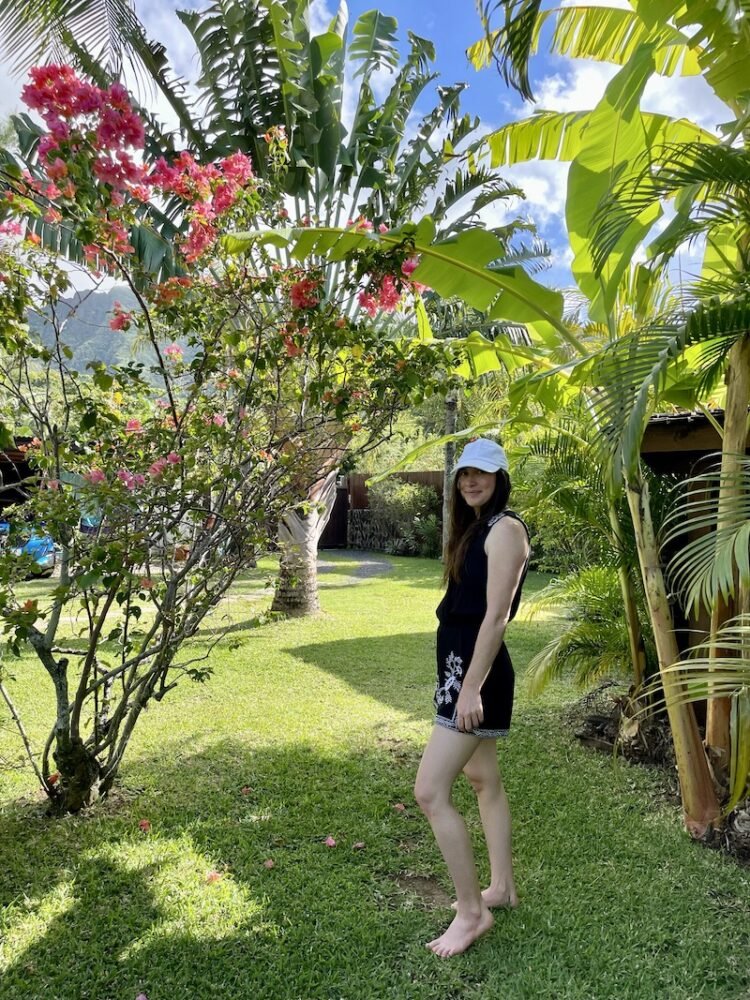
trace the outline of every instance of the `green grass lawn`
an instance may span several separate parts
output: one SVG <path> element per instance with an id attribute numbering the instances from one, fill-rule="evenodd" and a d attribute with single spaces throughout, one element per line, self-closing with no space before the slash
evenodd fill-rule
<path id="1" fill-rule="evenodd" d="M 393 558 L 390 574 L 357 580 L 351 555 L 325 553 L 334 566 L 321 574 L 322 616 L 312 620 L 276 621 L 248 628 L 270 599 L 261 592 L 268 565 L 241 583 L 219 613 L 237 623 L 227 643 L 211 655 L 216 674 L 206 685 L 187 683 L 147 712 L 135 735 L 116 793 L 88 815 L 46 820 L 28 770 L 5 770 L 0 777 L 0 996 L 9 1000 L 134 1000 L 141 991 L 151 1000 L 429 1000 L 521 998 L 532 1000 L 750 998 L 750 872 L 689 841 L 656 773 L 614 762 L 577 745 L 560 721 L 560 709 L 575 693 L 562 686 L 532 702 L 523 694 L 523 666 L 555 629 L 555 618 L 515 621 L 508 639 L 521 687 L 511 735 L 499 751 L 514 814 L 519 909 L 498 914 L 495 928 L 463 957 L 441 961 L 423 946 L 449 922 L 449 881 L 427 825 L 413 803 L 412 786 L 420 751 L 430 729 L 439 566 L 434 562 Z M 30 658 L 13 664 L 17 697 L 35 737 L 43 732 L 51 701 L 45 678 Z M 0 716 L 0 760 L 18 760 L 18 740 Z M 480 828 L 470 789 L 462 782 L 457 794 L 478 839 Z M 531 576 L 529 590 L 545 582 Z"/>

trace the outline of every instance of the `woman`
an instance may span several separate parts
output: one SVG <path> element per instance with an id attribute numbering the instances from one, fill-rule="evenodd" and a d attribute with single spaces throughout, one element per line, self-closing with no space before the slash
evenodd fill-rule
<path id="1" fill-rule="evenodd" d="M 438 673 L 435 724 L 416 775 L 415 796 L 430 823 L 456 889 L 456 916 L 446 932 L 426 945 L 442 958 L 463 952 L 493 925 L 492 907 L 518 904 L 512 870 L 510 813 L 497 762 L 497 738 L 508 734 L 512 711 L 514 682 L 513 668 L 503 641 L 506 627 L 517 610 L 530 552 L 527 528 L 516 514 L 506 508 L 511 488 L 505 451 L 493 441 L 480 438 L 466 445 L 455 467 L 450 533 L 446 559 L 447 591 L 438 608 Z M 480 892 L 468 831 L 451 800 L 452 785 L 462 770 L 475 789 L 490 862 L 491 880 L 488 888 Z"/>

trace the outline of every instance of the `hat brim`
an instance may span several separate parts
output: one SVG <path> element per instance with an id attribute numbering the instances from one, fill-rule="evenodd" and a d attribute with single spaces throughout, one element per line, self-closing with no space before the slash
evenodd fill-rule
<path id="1" fill-rule="evenodd" d="M 488 473 L 494 473 L 503 470 L 507 471 L 506 467 L 500 464 L 492 463 L 485 460 L 458 462 L 453 468 L 452 475 L 454 475 L 463 468 L 475 468 Z"/>

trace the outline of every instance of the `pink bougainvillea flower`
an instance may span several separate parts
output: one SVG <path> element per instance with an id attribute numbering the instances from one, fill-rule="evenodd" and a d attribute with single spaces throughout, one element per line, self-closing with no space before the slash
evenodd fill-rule
<path id="1" fill-rule="evenodd" d="M 137 997 L 136 996 L 136 1000 L 149 1000 L 148 996 L 144 993 L 139 993 Z"/>
<path id="2" fill-rule="evenodd" d="M 205 878 L 205 882 L 208 884 L 212 884 L 221 881 L 223 875 L 217 871 L 213 870 L 208 872 Z"/>
<path id="3" fill-rule="evenodd" d="M 337 841 L 331 836 L 325 837 L 324 843 L 328 848 L 333 848 L 337 846 Z"/>
<path id="4" fill-rule="evenodd" d="M 287 357 L 296 357 L 303 353 L 303 348 L 295 343 L 292 337 L 286 336 L 283 340 L 285 346 Z"/>
<path id="5" fill-rule="evenodd" d="M 56 479 L 50 479 L 45 481 L 44 485 L 46 489 L 53 490 L 60 490 L 60 481 Z"/>
<path id="6" fill-rule="evenodd" d="M 92 468 L 84 474 L 83 478 L 92 485 L 97 485 L 106 482 L 106 475 L 100 468 Z"/>
<path id="7" fill-rule="evenodd" d="M 50 163 L 46 165 L 46 172 L 48 177 L 53 181 L 63 180 L 68 174 L 68 167 L 64 160 L 60 157 L 57 157 Z"/>
<path id="8" fill-rule="evenodd" d="M 172 343 L 165 348 L 164 351 L 165 356 L 175 361 L 182 359 L 184 352 L 182 347 L 176 343 Z"/>
<path id="9" fill-rule="evenodd" d="M 0 224 L 0 235 L 17 236 L 21 236 L 23 233 L 23 229 L 20 223 L 11 219 Z"/>
<path id="10" fill-rule="evenodd" d="M 161 477 L 168 464 L 166 458 L 159 458 L 150 466 L 148 472 L 151 477 L 155 479 Z"/>
<path id="11" fill-rule="evenodd" d="M 311 309 L 317 307 L 320 301 L 320 287 L 318 282 L 313 279 L 303 279 L 291 285 L 290 294 L 290 301 L 293 308 L 298 309 Z"/>
<path id="12" fill-rule="evenodd" d="M 213 415 L 212 422 L 213 424 L 220 427 L 225 426 L 227 422 L 226 415 L 217 413 Z"/>
<path id="13" fill-rule="evenodd" d="M 127 469 L 124 468 L 117 471 L 116 476 L 123 484 L 130 492 L 135 488 L 136 483 L 134 474 Z"/>
<path id="14" fill-rule="evenodd" d="M 145 833 L 151 831 L 151 822 L 147 819 L 141 819 L 138 824 L 140 830 Z"/>
<path id="15" fill-rule="evenodd" d="M 378 232 L 381 234 L 385 233 L 389 231 L 389 227 L 386 224 L 382 223 L 378 225 Z"/>
<path id="16" fill-rule="evenodd" d="M 358 304 L 373 318 L 377 315 L 378 309 L 378 303 L 375 297 L 370 293 L 364 290 L 361 290 L 358 295 Z"/>
<path id="17" fill-rule="evenodd" d="M 153 588 L 154 584 L 153 580 L 148 577 L 142 577 L 139 581 L 139 585 L 142 589 L 149 590 Z"/>
<path id="18" fill-rule="evenodd" d="M 125 429 L 126 433 L 142 433 L 143 427 L 140 420 L 134 418 L 127 421 Z"/>
<path id="19" fill-rule="evenodd" d="M 392 808 L 397 812 L 402 813 L 406 811 L 406 807 L 403 803 L 399 802 L 394 804 Z"/>
<path id="20" fill-rule="evenodd" d="M 270 857 L 263 862 L 263 866 L 267 869 L 271 869 L 275 867 L 275 862 Z"/>
<path id="21" fill-rule="evenodd" d="M 167 463 L 174 465 L 181 463 L 181 457 L 177 452 L 172 451 L 167 454 L 166 459 Z"/>
<path id="22" fill-rule="evenodd" d="M 382 280 L 378 297 L 378 301 L 381 308 L 385 311 L 389 312 L 394 310 L 401 300 L 401 292 L 397 287 L 394 279 L 392 275 L 386 275 Z"/>
<path id="23" fill-rule="evenodd" d="M 47 785 L 54 786 L 58 782 L 60 777 L 59 772 L 53 772 L 48 776 L 47 781 Z"/>
<path id="24" fill-rule="evenodd" d="M 407 258 L 402 264 L 401 269 L 402 274 L 406 277 L 410 277 L 419 264 L 419 259 L 416 257 Z"/>

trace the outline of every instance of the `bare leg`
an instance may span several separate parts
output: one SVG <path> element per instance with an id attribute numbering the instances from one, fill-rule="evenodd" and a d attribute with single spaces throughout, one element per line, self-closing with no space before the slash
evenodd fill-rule
<path id="1" fill-rule="evenodd" d="M 507 796 L 502 782 L 497 759 L 497 748 L 495 740 L 486 739 L 481 741 L 475 752 L 464 766 L 463 771 L 477 794 L 479 809 L 490 861 L 491 878 L 489 887 L 481 893 L 488 907 L 516 907 L 518 902 L 513 872 L 512 853 L 511 820 Z"/>
<path id="2" fill-rule="evenodd" d="M 494 920 L 481 895 L 468 832 L 462 818 L 451 802 L 451 791 L 454 781 L 476 749 L 480 739 L 471 735 L 454 731 L 435 725 L 420 763 L 415 786 L 415 796 L 430 823 L 439 847 L 448 867 L 456 892 L 456 916 L 448 929 L 438 938 L 428 943 L 428 947 L 441 957 L 448 957 L 463 952 L 480 936 L 490 929 Z"/>

